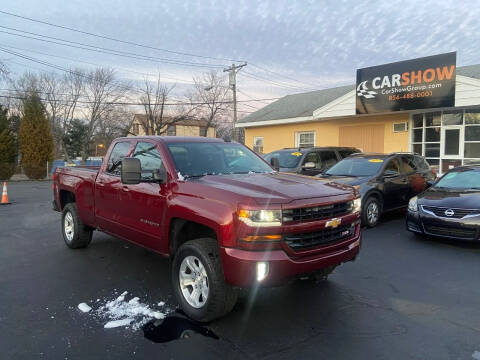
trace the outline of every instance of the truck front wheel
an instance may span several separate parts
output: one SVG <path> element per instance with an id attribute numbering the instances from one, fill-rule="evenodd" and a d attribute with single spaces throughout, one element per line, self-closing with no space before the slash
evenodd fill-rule
<path id="1" fill-rule="evenodd" d="M 74 249 L 87 247 L 90 243 L 92 238 L 93 229 L 83 224 L 83 223 L 78 214 L 77 208 L 75 203 L 69 203 L 63 208 L 62 219 L 62 231 L 63 237 L 65 242 L 68 247 Z"/>
<path id="2" fill-rule="evenodd" d="M 217 241 L 213 239 L 206 238 L 189 241 L 180 246 L 172 262 L 172 282 L 175 295 L 185 313 L 192 319 L 203 322 L 207 322 L 220 317 L 231 311 L 236 302 L 237 296 L 237 291 L 225 282 Z"/>

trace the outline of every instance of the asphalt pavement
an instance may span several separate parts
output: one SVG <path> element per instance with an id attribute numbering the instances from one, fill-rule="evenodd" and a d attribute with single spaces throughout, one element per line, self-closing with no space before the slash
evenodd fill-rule
<path id="1" fill-rule="evenodd" d="M 242 293 L 240 300 L 231 314 L 204 327 L 197 327 L 175 312 L 177 305 L 171 290 L 169 260 L 142 248 L 97 232 L 89 249 L 71 250 L 64 245 L 60 229 L 60 214 L 51 210 L 51 182 L 19 182 L 9 184 L 9 197 L 14 204 L 0 207 L 0 359 L 294 359 L 473 359 L 480 350 L 480 245 L 420 238 L 406 232 L 402 212 L 387 215 L 377 228 L 364 231 L 361 253 L 358 260 L 338 267 L 326 283 L 297 282 L 286 286 Z M 97 308 L 120 295 L 124 290 L 152 308 L 171 313 L 166 322 L 158 321 L 135 330 L 130 327 L 104 328 L 106 319 L 94 315 Z M 82 302 L 92 305 L 93 311 L 82 313 L 76 306 Z M 183 334 L 185 338 L 178 339 L 177 334 Z"/>

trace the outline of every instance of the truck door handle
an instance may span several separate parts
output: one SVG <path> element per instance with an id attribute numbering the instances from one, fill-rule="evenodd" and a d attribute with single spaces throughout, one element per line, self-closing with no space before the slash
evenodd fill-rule
<path id="1" fill-rule="evenodd" d="M 97 186 L 102 187 L 104 187 L 106 185 L 102 182 L 97 182 Z"/>
<path id="2" fill-rule="evenodd" d="M 130 189 L 126 186 L 123 186 L 122 189 L 124 192 L 128 192 L 129 190 Z"/>

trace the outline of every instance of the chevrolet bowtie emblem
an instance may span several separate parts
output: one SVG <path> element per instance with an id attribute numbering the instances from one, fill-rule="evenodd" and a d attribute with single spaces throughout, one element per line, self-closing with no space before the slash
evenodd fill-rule
<path id="1" fill-rule="evenodd" d="M 338 218 L 335 218 L 326 222 L 325 227 L 329 227 L 334 228 L 338 227 L 341 223 L 342 220 Z"/>

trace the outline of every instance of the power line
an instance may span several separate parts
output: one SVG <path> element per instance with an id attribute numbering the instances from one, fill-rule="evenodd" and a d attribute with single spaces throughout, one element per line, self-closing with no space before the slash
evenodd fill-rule
<path id="1" fill-rule="evenodd" d="M 286 79 L 288 79 L 295 82 L 309 86 L 317 87 L 319 86 L 315 84 L 302 81 L 296 79 L 279 73 L 260 66 L 255 64 L 250 63 L 252 66 L 264 71 L 278 76 L 278 77 L 282 77 Z"/>
<path id="2" fill-rule="evenodd" d="M 211 103 L 209 102 L 177 102 L 173 103 L 158 103 L 160 104 L 152 103 L 152 105 L 174 106 L 183 105 L 206 105 Z M 118 102 L 120 101 L 112 102 L 107 101 L 102 103 L 109 105 L 136 106 L 141 106 L 145 104 L 138 102 Z M 22 96 L 0 95 L 0 98 L 14 99 L 19 100 L 25 100 L 29 97 Z M 250 102 L 255 101 L 274 100 L 279 98 L 272 98 L 270 99 L 262 99 L 250 100 L 236 101 L 239 102 Z M 77 103 L 82 104 L 93 104 L 97 102 L 92 101 L 77 101 Z M 219 101 L 218 104 L 229 104 L 233 103 L 233 101 Z M 39 98 L 40 101 L 47 101 L 47 99 Z M 65 100 L 55 100 L 60 102 Z"/>
<path id="3" fill-rule="evenodd" d="M 251 96 L 240 89 L 238 89 L 238 93 L 239 92 L 245 96 L 250 99 L 254 99 L 255 98 Z M 264 103 L 268 105 L 270 103 L 266 103 L 266 102 Z"/>
<path id="4" fill-rule="evenodd" d="M 268 82 L 278 87 L 281 87 L 286 89 L 295 90 L 311 91 L 314 89 L 312 88 L 304 88 L 293 85 L 289 85 L 284 83 L 274 81 L 246 71 L 242 72 L 244 73 L 240 73 L 241 75 L 255 80 L 264 82 Z"/>
<path id="5" fill-rule="evenodd" d="M 60 25 L 45 21 L 40 20 L 1 10 L 0 13 L 25 20 L 42 24 L 66 30 L 112 41 L 135 46 L 164 52 L 178 55 L 195 57 L 207 59 L 234 62 L 244 62 L 242 60 L 208 56 L 185 52 L 174 51 L 168 49 L 155 47 L 153 46 L 120 39 L 105 35 L 99 34 L 77 29 L 63 25 Z M 253 63 L 249 63 L 253 66 L 263 71 L 295 82 L 301 84 L 318 88 L 318 85 L 293 78 L 263 67 Z"/>
<path id="6" fill-rule="evenodd" d="M 243 60 L 225 58 L 208 56 L 186 52 L 181 52 L 153 46 L 120 39 L 105 35 L 99 34 L 77 29 L 63 25 L 56 24 L 49 22 L 40 20 L 1 10 L 0 11 L 2 14 L 41 24 L 66 30 L 82 34 L 104 39 L 116 42 L 139 47 L 178 55 L 194 57 L 213 60 L 217 60 L 233 62 L 243 62 Z M 323 89 L 315 84 L 299 80 L 271 70 L 256 64 L 250 63 L 253 66 L 265 72 L 302 84 L 313 87 L 307 89 Z M 303 88 L 293 85 L 286 85 L 283 87 L 288 88 L 306 89 L 308 88 Z M 264 79 L 260 78 L 256 80 L 261 80 L 270 82 L 278 86 L 282 85 L 276 83 L 272 80 L 268 79 Z M 174 59 L 165 59 L 165 61 L 174 61 Z"/>
<path id="7" fill-rule="evenodd" d="M 217 68 L 221 68 L 225 65 L 219 64 L 196 63 L 194 62 L 184 61 L 172 59 L 160 58 L 123 51 L 102 47 L 64 39 L 31 32 L 17 29 L 0 25 L 0 28 L 14 31 L 25 34 L 34 35 L 32 36 L 18 34 L 6 31 L 0 31 L 0 33 L 31 39 L 38 41 L 46 42 L 76 48 L 119 56 L 161 63 L 165 63 L 177 65 L 197 67 Z M 41 37 L 45 39 L 37 38 Z"/>
<path id="8" fill-rule="evenodd" d="M 57 65 L 41 60 L 31 57 L 27 56 L 23 54 L 19 53 L 0 47 L 0 51 L 2 51 L 16 56 L 24 59 L 50 67 L 69 73 L 89 79 L 91 79 L 91 76 L 69 69 L 67 69 Z M 132 90 L 136 90 L 131 87 L 118 82 L 119 81 L 114 81 L 119 87 L 123 88 L 128 91 Z M 144 90 L 140 89 L 136 89 L 137 92 L 144 92 Z"/>
<path id="9" fill-rule="evenodd" d="M 0 46 L 6 47 L 22 51 L 25 51 L 34 53 L 55 58 L 63 59 L 86 64 L 99 67 L 105 66 L 100 64 L 80 60 L 62 56 L 36 51 L 29 49 L 25 49 L 12 46 L 3 44 L 0 44 Z M 146 73 L 128 69 L 120 67 L 115 68 L 125 72 L 138 74 L 146 76 L 158 76 L 158 74 Z M 162 74 L 161 78 L 179 81 L 179 82 L 187 84 L 193 84 L 195 83 L 181 79 L 172 77 L 164 76 Z"/>
<path id="10" fill-rule="evenodd" d="M 11 16 L 34 22 L 75 32 L 104 39 L 117 42 L 136 46 L 153 50 L 161 51 L 178 55 L 195 57 L 214 60 L 241 62 L 241 60 L 207 56 L 196 54 L 184 52 L 180 52 L 171 50 L 133 42 L 119 39 L 104 35 L 98 34 L 76 29 L 62 25 L 60 25 L 28 17 L 8 12 L 0 10 L 0 13 Z"/>

